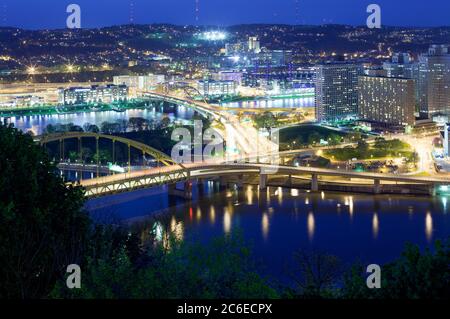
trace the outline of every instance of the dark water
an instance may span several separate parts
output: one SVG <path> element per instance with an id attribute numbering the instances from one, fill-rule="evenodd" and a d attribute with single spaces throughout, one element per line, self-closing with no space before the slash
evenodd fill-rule
<path id="1" fill-rule="evenodd" d="M 293 253 L 299 249 L 326 252 L 338 256 L 344 263 L 349 264 L 359 260 L 368 264 L 374 263 L 381 264 L 388 262 L 398 257 L 402 251 L 406 242 L 417 244 L 422 248 L 431 247 L 432 242 L 437 239 L 444 239 L 450 237 L 450 219 L 447 197 L 425 198 L 397 196 L 377 196 L 323 193 L 313 194 L 298 190 L 272 188 L 260 192 L 256 186 L 246 186 L 242 189 L 219 190 L 218 183 L 209 182 L 196 189 L 195 198 L 203 197 L 190 202 L 168 196 L 165 188 L 138 191 L 89 201 L 87 206 L 96 220 L 104 222 L 126 221 L 141 232 L 144 238 L 146 233 L 152 232 L 160 238 L 164 237 L 164 232 L 171 232 L 179 239 L 206 242 L 215 237 L 237 230 L 242 231 L 245 239 L 251 243 L 255 257 L 260 261 L 269 275 L 279 279 L 285 279 L 286 265 L 291 262 Z"/>

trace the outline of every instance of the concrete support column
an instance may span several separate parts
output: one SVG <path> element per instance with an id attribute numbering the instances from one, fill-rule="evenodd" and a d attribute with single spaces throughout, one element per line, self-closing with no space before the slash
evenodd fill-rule
<path id="1" fill-rule="evenodd" d="M 260 190 L 265 190 L 267 188 L 267 184 L 268 176 L 267 174 L 260 173 L 260 179 L 259 186 Z"/>
<path id="2" fill-rule="evenodd" d="M 318 179 L 318 175 L 316 174 L 312 174 L 311 181 L 311 191 L 314 192 L 318 192 L 319 190 Z"/>
<path id="3" fill-rule="evenodd" d="M 374 182 L 374 193 L 376 194 L 380 194 L 382 189 L 381 182 L 379 179 L 375 179 Z"/>
<path id="4" fill-rule="evenodd" d="M 292 175 L 289 175 L 288 178 L 287 182 L 287 186 L 292 186 Z"/>
<path id="5" fill-rule="evenodd" d="M 429 188 L 429 192 L 430 196 L 434 196 L 433 197 L 437 195 L 436 189 L 435 185 L 430 185 Z"/>
<path id="6" fill-rule="evenodd" d="M 220 186 L 221 187 L 227 187 L 227 180 L 225 176 L 220 176 L 219 180 Z"/>
<path id="7" fill-rule="evenodd" d="M 192 181 L 188 180 L 184 182 L 184 198 L 187 199 L 192 199 L 192 194 L 193 192 L 192 188 L 193 188 L 192 184 L 193 185 Z"/>
<path id="8" fill-rule="evenodd" d="M 242 188 L 243 186 L 244 180 L 244 176 L 245 175 L 242 174 L 238 175 L 238 179 L 237 184 L 238 188 Z"/>

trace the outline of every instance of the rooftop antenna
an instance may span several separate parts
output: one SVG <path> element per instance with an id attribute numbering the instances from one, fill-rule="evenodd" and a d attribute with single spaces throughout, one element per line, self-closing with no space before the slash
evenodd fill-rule
<path id="1" fill-rule="evenodd" d="M 199 11 L 200 7 L 199 0 L 195 0 L 195 20 L 197 24 L 199 20 Z"/>
<path id="2" fill-rule="evenodd" d="M 1 13 L 1 23 L 4 25 L 2 26 L 6 26 L 7 18 L 7 4 L 5 3 L 3 3 L 1 9 L 2 10 Z"/>
<path id="3" fill-rule="evenodd" d="M 130 24 L 134 24 L 134 6 L 135 8 L 134 0 L 130 0 Z"/>
<path id="4" fill-rule="evenodd" d="M 298 26 L 300 23 L 300 2 L 299 0 L 295 0 L 295 22 Z"/>

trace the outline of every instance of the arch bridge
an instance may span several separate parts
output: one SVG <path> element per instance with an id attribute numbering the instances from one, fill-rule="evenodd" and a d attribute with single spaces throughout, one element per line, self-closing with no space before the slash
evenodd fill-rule
<path id="1" fill-rule="evenodd" d="M 48 143 L 59 142 L 59 157 L 60 161 L 64 161 L 65 157 L 65 141 L 74 139 L 78 141 L 78 155 L 82 160 L 83 150 L 83 139 L 87 138 L 91 138 L 95 139 L 97 167 L 97 176 L 99 176 L 100 165 L 99 146 L 100 139 L 112 141 L 112 162 L 115 163 L 116 147 L 116 143 L 120 143 L 126 145 L 128 149 L 128 169 L 131 170 L 131 149 L 134 148 L 141 152 L 143 157 L 148 156 L 154 158 L 157 163 L 163 166 L 168 166 L 177 165 L 182 170 L 183 166 L 176 163 L 171 157 L 160 151 L 144 143 L 122 137 L 90 132 L 66 132 L 62 133 L 48 134 L 35 137 L 34 141 L 45 147 Z"/>

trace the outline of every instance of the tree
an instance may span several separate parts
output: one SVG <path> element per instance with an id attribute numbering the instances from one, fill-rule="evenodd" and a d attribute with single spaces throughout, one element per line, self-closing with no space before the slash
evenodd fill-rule
<path id="1" fill-rule="evenodd" d="M 61 278 L 67 266 L 74 263 L 79 263 L 85 246 L 90 222 L 87 213 L 83 211 L 84 201 L 82 189 L 66 186 L 61 178 L 56 173 L 56 169 L 50 162 L 43 148 L 35 144 L 30 136 L 19 131 L 10 126 L 0 126 L 0 168 L 2 172 L 0 176 L 0 259 L 2 263 L 0 270 L 0 298 L 41 298 L 47 295 L 55 284 L 56 280 Z"/>
<path id="2" fill-rule="evenodd" d="M 311 297 L 315 298 L 328 297 L 332 296 L 339 280 L 343 272 L 343 268 L 340 260 L 335 256 L 323 253 L 299 251 L 294 254 L 294 265 L 290 273 L 296 285 L 296 289 L 293 295 L 311 298 Z"/>
<path id="3" fill-rule="evenodd" d="M 267 281 L 256 272 L 251 257 L 250 251 L 242 241 L 240 236 L 235 234 L 213 240 L 210 244 L 179 242 L 170 237 L 164 242 L 171 246 L 168 250 L 156 242 L 144 249 L 139 245 L 135 235 L 129 236 L 127 231 L 99 230 L 92 240 L 92 249 L 83 273 L 83 284 L 81 289 L 69 290 L 60 284 L 56 285 L 51 297 L 80 298 L 107 298 L 183 299 L 264 298 L 277 298 L 277 292 L 267 284 Z"/>
<path id="4" fill-rule="evenodd" d="M 170 126 L 171 122 L 170 118 L 169 117 L 165 117 L 161 120 L 160 124 L 160 128 L 163 129 L 164 129 Z"/>
<path id="5" fill-rule="evenodd" d="M 450 299 L 450 241 L 444 243 L 437 241 L 433 250 L 428 249 L 423 252 L 420 251 L 419 247 L 409 244 L 406 247 L 400 258 L 382 267 L 382 272 L 381 289 L 368 289 L 366 285 L 365 275 L 365 269 L 360 265 L 355 265 L 349 273 L 345 276 L 343 292 L 343 298 L 371 299 Z"/>
<path id="6" fill-rule="evenodd" d="M 369 145 L 366 141 L 362 140 L 361 139 L 358 143 L 357 150 L 360 155 L 360 158 L 367 158 L 367 157 L 369 150 Z"/>
<path id="7" fill-rule="evenodd" d="M 100 130 L 97 125 L 92 124 L 88 123 L 85 123 L 83 126 L 83 130 L 86 132 L 95 133 L 99 133 L 100 131 Z"/>
<path id="8" fill-rule="evenodd" d="M 120 132 L 120 124 L 116 123 L 104 122 L 101 125 L 101 132 L 107 134 L 112 134 Z"/>
<path id="9" fill-rule="evenodd" d="M 264 128 L 268 130 L 269 131 L 277 125 L 277 121 L 275 117 L 272 112 L 263 112 L 265 113 L 255 115 L 255 123 L 258 129 L 259 128 Z"/>
<path id="10" fill-rule="evenodd" d="M 139 131 L 148 130 L 149 128 L 149 121 L 143 118 L 139 117 L 132 117 L 131 119 L 130 117 L 128 124 L 130 128 L 134 131 Z"/>
<path id="11" fill-rule="evenodd" d="M 319 143 L 322 137 L 318 132 L 312 132 L 308 137 L 308 144 L 310 145 L 314 145 Z"/>

